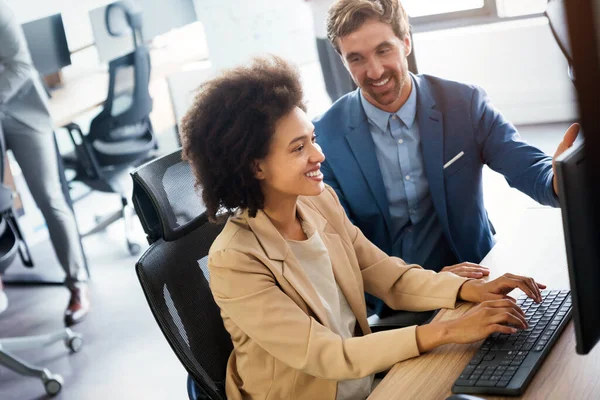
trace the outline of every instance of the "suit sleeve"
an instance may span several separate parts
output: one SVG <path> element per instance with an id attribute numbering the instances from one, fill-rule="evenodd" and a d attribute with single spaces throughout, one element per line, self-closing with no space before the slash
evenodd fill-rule
<path id="1" fill-rule="evenodd" d="M 211 278 L 210 284 L 213 295 L 227 326 L 232 323 L 259 346 L 274 357 L 292 368 L 317 377 L 330 380 L 341 380 L 361 378 L 389 368 L 398 362 L 419 355 L 416 339 L 416 326 L 344 339 L 307 314 L 289 297 L 278 287 L 274 277 L 268 268 L 256 258 L 234 250 L 227 249 L 214 252 L 209 259 L 209 266 Z"/>
<path id="2" fill-rule="evenodd" d="M 406 264 L 402 259 L 389 256 L 368 240 L 362 233 L 345 215 L 335 193 L 331 188 L 327 188 L 333 197 L 356 254 L 364 283 L 365 291 L 380 298 L 392 309 L 411 311 L 423 311 L 441 308 L 455 308 L 459 289 L 467 279 L 448 272 L 437 273 L 423 268 L 415 264 Z"/>
<path id="3" fill-rule="evenodd" d="M 25 63 L 16 61 L 15 57 L 20 50 L 21 45 L 18 31 L 20 28 L 15 20 L 14 15 L 3 2 L 0 2 L 0 104 L 8 102 L 21 88 L 30 78 L 30 66 Z"/>
<path id="4" fill-rule="evenodd" d="M 558 198 L 554 192 L 552 183 L 554 175 L 552 169 L 552 158 L 537 148 L 522 140 L 516 129 L 491 103 L 489 98 L 483 89 L 476 87 L 471 100 L 471 116 L 477 142 L 481 150 L 483 162 L 495 171 L 503 174 L 510 186 L 517 189 L 526 194 L 541 204 L 555 207 L 559 206 Z"/>

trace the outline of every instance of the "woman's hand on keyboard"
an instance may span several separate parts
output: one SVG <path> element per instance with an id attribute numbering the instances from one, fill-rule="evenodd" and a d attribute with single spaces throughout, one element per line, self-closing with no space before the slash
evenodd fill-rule
<path id="1" fill-rule="evenodd" d="M 492 333 L 497 332 L 508 334 L 517 333 L 517 328 L 526 329 L 527 325 L 524 313 L 519 307 L 513 299 L 504 299 L 500 300 L 491 300 L 483 302 L 475 306 L 461 317 L 455 320 L 440 322 L 446 326 L 448 343 L 471 343 L 485 338 Z"/>
<path id="2" fill-rule="evenodd" d="M 458 299 L 474 302 L 482 302 L 488 300 L 494 300 L 507 299 L 510 292 L 515 289 L 520 289 L 529 297 L 538 303 L 542 301 L 540 289 L 546 288 L 546 286 L 537 282 L 532 278 L 507 273 L 500 277 L 488 282 L 477 280 L 471 280 L 464 283 L 460 289 Z"/>

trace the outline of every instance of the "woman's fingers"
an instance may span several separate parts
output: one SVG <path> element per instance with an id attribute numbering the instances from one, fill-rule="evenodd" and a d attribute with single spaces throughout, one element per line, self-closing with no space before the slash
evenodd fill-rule
<path id="1" fill-rule="evenodd" d="M 511 298 L 506 299 L 488 301 L 481 304 L 487 307 L 496 309 L 511 310 L 515 313 L 519 315 L 525 320 L 525 314 L 521 308 L 517 305 L 515 300 Z"/>
<path id="2" fill-rule="evenodd" d="M 499 333 L 510 334 L 516 333 L 518 330 L 515 328 L 505 325 L 497 324 L 493 324 L 489 326 L 488 331 L 488 335 L 497 332 Z"/>
<path id="3" fill-rule="evenodd" d="M 506 274 L 499 279 L 505 279 L 503 283 L 506 283 L 508 287 L 521 289 L 525 294 L 537 302 L 541 302 L 542 300 L 540 289 L 533 278 L 524 277 L 511 274 Z"/>
<path id="4" fill-rule="evenodd" d="M 498 324 L 507 324 L 524 329 L 528 328 L 527 327 L 527 323 L 525 317 L 511 308 L 498 308 L 495 313 L 490 320 L 491 323 Z"/>

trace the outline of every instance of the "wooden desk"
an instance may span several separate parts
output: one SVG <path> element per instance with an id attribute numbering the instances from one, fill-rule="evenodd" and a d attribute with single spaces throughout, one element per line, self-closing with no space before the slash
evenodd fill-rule
<path id="1" fill-rule="evenodd" d="M 49 109 L 54 121 L 55 127 L 61 127 L 71 122 L 79 116 L 103 104 L 106 99 L 108 90 L 108 72 L 100 69 L 89 74 L 65 83 L 63 87 L 52 91 L 52 96 L 49 100 Z"/>
<path id="2" fill-rule="evenodd" d="M 491 279 L 508 272 L 534 277 L 538 281 L 547 285 L 551 289 L 569 288 L 568 274 L 560 210 L 544 208 L 532 208 L 525 212 L 519 226 L 512 235 L 505 232 L 496 245 L 481 263 L 491 268 Z M 368 399 L 371 400 L 414 399 L 444 399 L 451 395 L 451 388 L 454 382 L 482 343 L 478 342 L 470 345 L 445 345 L 419 357 L 396 364 Z M 534 399 L 596 399 L 600 397 L 600 346 L 596 346 L 590 354 L 583 356 L 575 354 L 575 336 L 572 320 L 566 328 L 521 398 Z M 442 310 L 434 320 L 454 319 L 470 309 L 471 304 L 464 304 L 455 310 Z M 499 399 L 504 397 L 477 395 L 487 399 Z"/>

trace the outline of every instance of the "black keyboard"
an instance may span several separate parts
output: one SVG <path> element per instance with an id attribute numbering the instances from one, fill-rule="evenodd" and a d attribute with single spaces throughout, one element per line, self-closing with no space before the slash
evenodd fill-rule
<path id="1" fill-rule="evenodd" d="M 480 393 L 504 395 L 518 395 L 522 394 L 563 330 L 571 316 L 572 304 L 569 290 L 543 290 L 542 295 L 543 301 L 538 304 L 524 295 L 518 298 L 517 303 L 525 313 L 528 324 L 528 328 L 513 334 L 506 334 L 494 333 L 488 337 L 455 382 L 452 388 L 452 393 Z"/>

